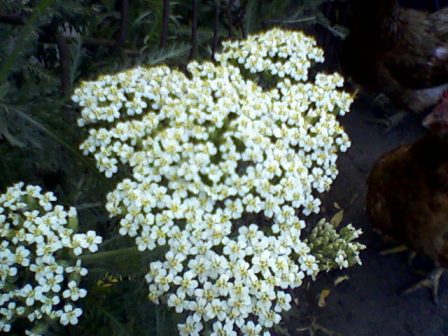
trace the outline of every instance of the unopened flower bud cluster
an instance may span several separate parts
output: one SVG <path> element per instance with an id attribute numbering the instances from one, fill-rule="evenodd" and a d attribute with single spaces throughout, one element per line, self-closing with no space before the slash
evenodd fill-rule
<path id="1" fill-rule="evenodd" d="M 281 312 L 290 308 L 291 296 L 285 292 L 286 288 L 299 286 L 306 274 L 313 277 L 319 272 L 318 262 L 300 235 L 305 223 L 296 217 L 297 210 L 306 215 L 319 212 L 320 200 L 315 194 L 328 190 L 338 172 L 336 165 L 337 154 L 351 146 L 348 137 L 335 118 L 349 111 L 352 96 L 338 89 L 344 82 L 339 74 L 318 74 L 313 82 L 300 82 L 296 70 L 292 71 L 273 88 L 266 91 L 253 81 L 243 77 L 240 66 L 229 63 L 235 48 L 227 47 L 217 57 L 221 64 L 191 62 L 185 73 L 162 66 L 137 68 L 113 75 L 102 76 L 96 81 L 83 83 L 72 98 L 82 107 L 80 126 L 91 125 L 88 138 L 81 146 L 84 154 L 93 156 L 100 171 L 111 178 L 120 167 L 129 166 L 132 177 L 122 180 L 108 196 L 106 207 L 111 216 L 121 217 L 119 233 L 134 238 L 139 250 L 143 251 L 168 246 L 164 260 L 151 263 L 147 278 L 151 300 L 158 302 L 161 298 L 178 311 L 189 314 L 184 324 L 179 325 L 180 335 L 197 335 L 206 325 L 212 325 L 213 335 L 232 335 L 236 329 L 246 335 L 257 335 L 279 322 Z M 322 56 L 311 39 L 300 33 L 275 31 L 243 43 L 246 52 L 237 59 L 242 65 L 254 55 L 284 63 L 290 60 L 301 63 L 307 70 L 309 60 L 321 60 Z M 244 226 L 241 221 L 260 213 L 270 220 L 271 226 L 263 229 L 250 221 Z M 269 55 L 269 50 L 289 39 L 293 41 L 279 57 Z"/>
<path id="2" fill-rule="evenodd" d="M 76 307 L 78 300 L 86 296 L 87 291 L 79 287 L 80 279 L 88 273 L 77 258 L 83 251 L 96 252 L 102 239 L 92 231 L 85 233 L 75 233 L 77 226 L 77 213 L 75 208 L 64 209 L 62 205 L 55 205 L 56 198 L 52 192 L 43 193 L 39 186 L 26 185 L 21 182 L 8 188 L 0 197 L 0 234 L 1 238 L 0 251 L 1 260 L 0 271 L 0 332 L 10 332 L 14 321 L 25 318 L 35 326 L 31 331 L 27 330 L 27 334 L 40 334 L 48 320 L 58 320 L 62 325 L 77 324 L 83 309 Z"/>
<path id="3" fill-rule="evenodd" d="M 366 246 L 356 241 L 362 232 L 360 229 L 356 229 L 350 224 L 343 227 L 338 231 L 336 229 L 332 224 L 323 219 L 321 219 L 313 229 L 307 240 L 307 242 L 311 250 L 311 254 L 315 256 L 319 263 L 319 269 L 323 271 L 329 271 L 336 268 L 343 269 L 358 264 L 362 264 L 358 254 Z"/>

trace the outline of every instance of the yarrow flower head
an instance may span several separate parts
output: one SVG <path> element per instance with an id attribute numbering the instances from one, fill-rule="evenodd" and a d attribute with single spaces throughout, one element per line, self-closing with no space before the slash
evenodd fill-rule
<path id="1" fill-rule="evenodd" d="M 309 69 L 314 62 L 324 62 L 324 55 L 323 50 L 316 46 L 316 41 L 312 38 L 300 32 L 293 32 L 275 28 L 264 33 L 250 36 L 244 40 L 237 40 L 224 42 L 222 52 L 218 54 L 216 58 L 221 64 L 225 64 L 237 62 L 243 68 L 251 73 L 258 73 L 267 72 L 281 79 L 286 77 L 296 81 L 307 81 Z M 340 76 L 337 81 L 342 87 L 343 81 Z M 318 78 L 315 84 L 319 84 Z"/>
<path id="2" fill-rule="evenodd" d="M 30 335 L 39 335 L 45 332 L 46 325 L 49 320 L 57 320 L 63 325 L 76 324 L 82 312 L 81 308 L 75 308 L 76 301 L 86 296 L 87 291 L 79 287 L 82 276 L 87 275 L 87 269 L 82 267 L 81 262 L 77 257 L 86 249 L 94 251 L 102 239 L 91 230 L 86 234 L 76 233 L 78 222 L 76 208 L 65 209 L 63 206 L 54 204 L 56 198 L 52 192 L 43 193 L 39 186 L 26 185 L 20 182 L 7 189 L 0 197 L 0 234 L 1 238 L 0 249 L 0 331 L 5 332 L 14 331 L 11 326 L 15 320 L 25 319 L 34 324 L 33 328 L 25 332 Z"/>
<path id="3" fill-rule="evenodd" d="M 211 324 L 213 333 L 231 335 L 233 330 L 248 335 L 258 335 L 280 321 L 282 311 L 290 309 L 291 296 L 284 290 L 300 286 L 305 276 L 315 277 L 319 271 L 319 262 L 301 236 L 305 222 L 296 216 L 297 211 L 305 216 L 319 212 L 320 200 L 316 194 L 329 189 L 338 172 L 336 165 L 337 154 L 351 146 L 348 137 L 336 118 L 348 112 L 352 99 L 351 95 L 341 90 L 343 79 L 339 74 L 317 74 L 313 81 L 308 81 L 308 68 L 315 62 L 323 62 L 323 51 L 317 48 L 313 39 L 301 33 L 275 29 L 240 42 L 225 42 L 222 53 L 216 54 L 217 64 L 190 62 L 186 73 L 164 66 L 137 68 L 113 75 L 102 76 L 96 81 L 82 83 L 72 98 L 82 108 L 79 126 L 90 126 L 88 138 L 81 145 L 84 154 L 93 156 L 100 171 L 110 178 L 123 166 L 129 166 L 132 175 L 118 183 L 116 188 L 107 197 L 106 207 L 110 215 L 120 217 L 120 234 L 134 238 L 139 250 L 143 251 L 168 246 L 165 258 L 151 263 L 146 277 L 149 287 L 149 298 L 158 303 L 161 297 L 178 312 L 189 315 L 184 324 L 179 325 L 180 335 L 198 335 L 205 326 Z M 252 76 L 266 73 L 276 80 L 276 85 L 263 89 Z M 267 226 L 243 221 L 256 215 L 264 216 L 271 225 Z"/>

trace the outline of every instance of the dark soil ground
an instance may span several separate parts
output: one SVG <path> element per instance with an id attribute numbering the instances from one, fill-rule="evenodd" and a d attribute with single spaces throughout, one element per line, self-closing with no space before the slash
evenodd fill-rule
<path id="1" fill-rule="evenodd" d="M 322 335 L 329 334 L 312 328 L 304 331 L 298 330 L 309 326 L 314 317 L 316 323 L 339 335 L 350 336 L 437 336 L 448 335 L 448 300 L 447 277 L 442 277 L 440 289 L 440 302 L 438 306 L 433 303 L 429 289 L 421 289 L 408 295 L 400 295 L 400 291 L 415 283 L 423 276 L 421 272 L 430 270 L 432 266 L 430 262 L 417 258 L 410 267 L 407 262 L 409 253 L 405 252 L 384 256 L 379 252 L 394 245 L 390 243 L 385 243 L 379 235 L 373 232 L 365 212 L 366 180 L 370 170 L 377 159 L 383 154 L 399 145 L 411 142 L 424 134 L 424 130 L 420 125 L 421 118 L 416 116 L 407 116 L 404 121 L 388 133 L 384 135 L 384 127 L 369 123 L 369 119 L 378 117 L 367 98 L 361 98 L 354 103 L 351 113 L 341 120 L 352 141 L 352 146 L 347 153 L 340 155 L 338 164 L 340 173 L 330 193 L 325 196 L 325 210 L 321 213 L 329 219 L 336 211 L 332 202 L 336 202 L 345 210 L 344 223 L 351 223 L 365 231 L 361 239 L 367 247 L 362 253 L 363 265 L 344 271 L 338 271 L 319 276 L 316 282 L 311 282 L 309 291 L 301 290 L 295 293 L 300 305 L 289 315 L 284 317 L 290 335 Z M 318 297 L 323 289 L 330 289 L 330 294 L 327 298 L 325 307 L 318 307 Z M 350 279 L 335 286 L 333 281 L 342 275 L 347 275 Z"/>

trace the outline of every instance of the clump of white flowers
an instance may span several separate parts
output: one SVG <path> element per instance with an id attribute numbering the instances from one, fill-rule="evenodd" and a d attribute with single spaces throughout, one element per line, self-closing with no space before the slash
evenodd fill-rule
<path id="1" fill-rule="evenodd" d="M 168 245 L 164 260 L 152 262 L 146 278 L 149 284 L 150 299 L 156 303 L 161 299 L 178 312 L 188 314 L 185 323 L 179 325 L 180 335 L 198 335 L 204 327 L 212 329 L 212 335 L 236 335 L 235 330 L 247 335 L 258 335 L 280 321 L 282 311 L 290 309 L 291 296 L 285 290 L 300 286 L 305 276 L 315 277 L 320 270 L 318 261 L 300 234 L 306 223 L 295 215 L 298 211 L 305 216 L 319 212 L 320 200 L 316 195 L 329 189 L 338 172 L 336 165 L 337 153 L 346 151 L 350 144 L 349 138 L 337 121 L 337 116 L 348 112 L 352 99 L 351 95 L 341 90 L 343 79 L 339 74 L 316 74 L 314 81 L 307 82 L 308 68 L 316 61 L 323 62 L 323 51 L 315 46 L 315 40 L 300 33 L 275 29 L 240 42 L 227 42 L 217 58 L 218 64 L 190 62 L 185 73 L 165 66 L 140 67 L 82 84 L 72 97 L 82 108 L 79 126 L 90 125 L 89 136 L 81 145 L 84 154 L 93 156 L 100 171 L 110 178 L 122 167 L 128 166 L 132 175 L 121 181 L 107 197 L 106 207 L 111 216 L 120 216 L 120 234 L 133 237 L 140 252 Z M 243 77 L 247 69 L 253 73 L 268 71 L 279 81 L 272 89 L 263 89 L 254 81 Z M 261 226 L 249 219 L 259 215 L 269 218 L 270 226 Z M 339 261 L 347 267 L 360 260 L 353 258 Z"/>
<path id="2" fill-rule="evenodd" d="M 244 40 L 237 40 L 224 42 L 222 52 L 217 54 L 216 58 L 221 64 L 236 63 L 240 65 L 251 73 L 258 73 L 267 72 L 280 78 L 288 77 L 296 81 L 307 81 L 308 77 L 308 71 L 313 62 L 324 62 L 324 56 L 323 50 L 316 46 L 316 41 L 300 32 L 292 32 L 279 29 L 273 29 L 263 34 L 253 35 Z M 342 82 L 342 78 L 338 76 L 338 81 Z"/>
<path id="3" fill-rule="evenodd" d="M 10 332 L 14 321 L 24 318 L 35 325 L 31 331 L 27 330 L 27 334 L 38 335 L 44 332 L 46 323 L 50 320 L 58 320 L 62 325 L 77 324 L 83 309 L 76 307 L 77 301 L 86 296 L 87 291 L 79 287 L 80 279 L 88 273 L 77 257 L 85 250 L 94 252 L 103 239 L 90 230 L 87 234 L 76 233 L 78 224 L 76 208 L 65 209 L 60 205 L 55 205 L 56 198 L 52 192 L 43 193 L 40 187 L 25 184 L 20 182 L 7 189 L 0 197 L 0 234 L 1 238 L 0 249 L 0 332 Z"/>

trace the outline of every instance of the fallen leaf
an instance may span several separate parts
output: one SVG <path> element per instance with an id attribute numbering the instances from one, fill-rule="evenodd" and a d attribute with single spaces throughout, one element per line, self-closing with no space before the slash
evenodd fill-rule
<path id="1" fill-rule="evenodd" d="M 336 229 L 341 223 L 343 218 L 344 212 L 344 210 L 339 210 L 330 220 L 330 224 L 332 224 Z"/>
<path id="2" fill-rule="evenodd" d="M 333 205 L 334 207 L 335 208 L 339 210 L 341 210 L 342 209 L 340 205 L 336 202 L 335 201 Z"/>
<path id="3" fill-rule="evenodd" d="M 409 249 L 404 245 L 399 245 L 394 247 L 380 251 L 380 255 L 386 255 L 398 253 L 408 251 Z"/>
<path id="4" fill-rule="evenodd" d="M 339 276 L 336 280 L 335 278 L 334 285 L 335 286 L 336 286 L 344 281 L 349 280 L 350 278 L 349 276 L 345 275 L 343 276 Z"/>
<path id="5" fill-rule="evenodd" d="M 330 289 L 323 289 L 320 294 L 319 297 L 318 306 L 321 307 L 321 308 L 326 306 L 326 302 L 325 301 L 327 297 L 328 297 L 330 293 Z"/>

